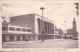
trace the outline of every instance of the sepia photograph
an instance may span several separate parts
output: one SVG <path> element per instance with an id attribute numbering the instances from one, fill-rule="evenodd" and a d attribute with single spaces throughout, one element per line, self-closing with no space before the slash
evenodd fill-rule
<path id="1" fill-rule="evenodd" d="M 79 12 L 79 2 L 60 2 L 44 1 L 46 0 L 42 1 L 31 1 L 19 0 L 21 1 L 16 0 L 12 1 L 8 0 L 2 0 L 0 7 L 0 10 L 2 15 L 0 17 L 1 17 L 1 21 L 0 21 L 2 26 L 0 27 L 1 29 L 1 36 L 0 34 L 2 45 L 1 43 L 3 49 L 4 48 L 32 48 L 53 48 L 51 49 L 58 48 L 62 48 L 71 49 L 75 48 L 78 49 L 79 47 L 79 37 L 80 29 L 79 25 L 80 27 L 79 19 L 80 21 Z"/>

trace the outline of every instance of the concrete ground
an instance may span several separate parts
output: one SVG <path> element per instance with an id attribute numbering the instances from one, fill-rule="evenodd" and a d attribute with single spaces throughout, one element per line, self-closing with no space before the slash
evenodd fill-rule
<path id="1" fill-rule="evenodd" d="M 78 48 L 78 40 L 66 39 L 68 40 L 60 39 L 54 39 L 52 40 L 45 40 L 43 43 L 41 40 L 35 41 L 27 41 L 29 42 L 24 41 L 12 42 L 4 42 L 3 44 L 3 48 Z"/>

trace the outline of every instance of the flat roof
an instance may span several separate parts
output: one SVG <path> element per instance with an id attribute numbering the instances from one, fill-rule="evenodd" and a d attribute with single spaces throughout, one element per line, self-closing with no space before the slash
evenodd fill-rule
<path id="1" fill-rule="evenodd" d="M 32 15 L 36 15 L 42 17 L 41 15 L 35 13 L 31 13 L 31 14 L 20 15 L 16 16 L 11 16 L 14 17 L 18 17 L 23 16 Z M 43 18 L 46 19 L 54 22 L 54 21 L 46 17 Z"/>

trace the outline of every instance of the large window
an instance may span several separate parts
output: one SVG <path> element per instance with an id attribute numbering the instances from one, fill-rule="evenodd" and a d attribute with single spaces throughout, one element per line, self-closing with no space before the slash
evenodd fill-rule
<path id="1" fill-rule="evenodd" d="M 21 28 L 16 28 L 16 31 L 21 31 Z"/>
<path id="2" fill-rule="evenodd" d="M 31 29 L 27 29 L 27 32 L 31 32 Z"/>
<path id="3" fill-rule="evenodd" d="M 9 30 L 14 31 L 15 31 L 15 27 L 9 27 Z"/>
<path id="4" fill-rule="evenodd" d="M 44 29 L 45 27 L 45 34 L 47 34 L 47 22 L 46 21 L 44 22 L 45 26 Z"/>
<path id="5" fill-rule="evenodd" d="M 22 31 L 26 31 L 27 30 L 22 28 Z"/>
<path id="6" fill-rule="evenodd" d="M 16 41 L 20 41 L 20 36 L 17 36 Z"/>
<path id="7" fill-rule="evenodd" d="M 2 41 L 7 41 L 6 38 L 6 36 L 2 36 Z"/>
<path id="8" fill-rule="evenodd" d="M 10 36 L 10 41 L 14 41 L 14 36 Z"/>
<path id="9" fill-rule="evenodd" d="M 2 30 L 8 30 L 8 27 L 2 27 Z"/>
<path id="10" fill-rule="evenodd" d="M 39 34 L 40 32 L 41 28 L 40 30 L 41 22 L 40 18 L 38 18 L 38 22 Z"/>
<path id="11" fill-rule="evenodd" d="M 23 41 L 26 41 L 26 36 L 22 36 Z"/>

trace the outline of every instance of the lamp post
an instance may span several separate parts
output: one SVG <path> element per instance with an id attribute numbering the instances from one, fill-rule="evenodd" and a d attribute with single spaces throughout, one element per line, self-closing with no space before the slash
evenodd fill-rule
<path id="1" fill-rule="evenodd" d="M 65 41 L 66 39 L 66 21 L 64 21 L 65 23 Z"/>
<path id="2" fill-rule="evenodd" d="M 40 8 L 42 11 L 42 23 L 40 24 L 42 24 L 41 28 L 42 38 L 42 42 L 44 42 L 44 22 L 43 17 L 44 19 L 43 14 L 43 10 L 46 8 L 42 7 Z"/>

